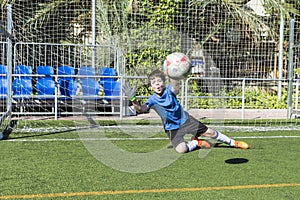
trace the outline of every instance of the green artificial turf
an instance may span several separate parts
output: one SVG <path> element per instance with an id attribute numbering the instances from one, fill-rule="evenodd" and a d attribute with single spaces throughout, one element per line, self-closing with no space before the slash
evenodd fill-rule
<path id="1" fill-rule="evenodd" d="M 146 168 L 153 163 L 147 159 L 148 153 L 158 151 L 166 147 L 176 159 L 168 165 L 155 170 L 143 173 L 133 173 L 117 170 L 101 162 L 101 157 L 95 157 L 86 146 L 90 142 L 83 142 L 78 139 L 87 137 L 98 138 L 98 133 L 94 129 L 88 130 L 79 133 L 75 131 L 49 134 L 43 133 L 12 134 L 9 140 L 0 142 L 1 155 L 0 176 L 0 199 L 120 199 L 124 200 L 135 199 L 235 199 L 279 199 L 297 199 L 300 195 L 299 161 L 300 143 L 300 131 L 277 131 L 242 133 L 225 133 L 232 137 L 241 138 L 250 144 L 251 148 L 247 150 L 229 148 L 225 145 L 215 145 L 206 156 L 201 156 L 202 149 L 178 156 L 169 146 L 169 142 L 163 132 L 153 135 L 152 138 L 162 138 L 155 140 L 117 140 L 109 141 L 110 147 L 105 149 L 107 155 L 115 149 L 120 149 L 130 153 L 129 155 L 146 154 L 140 163 Z M 124 133 L 111 131 L 105 134 L 106 138 L 133 138 Z M 135 163 L 126 163 L 126 159 L 119 162 L 129 166 Z M 163 159 L 159 153 L 156 160 Z M 111 159 L 117 159 L 112 152 Z M 96 150 L 98 143 L 94 143 Z"/>

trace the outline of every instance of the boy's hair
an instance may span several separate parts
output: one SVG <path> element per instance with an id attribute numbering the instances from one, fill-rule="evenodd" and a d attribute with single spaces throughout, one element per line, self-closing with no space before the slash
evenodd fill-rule
<path id="1" fill-rule="evenodd" d="M 166 79 L 165 76 L 165 74 L 161 71 L 157 69 L 153 71 L 152 71 L 148 77 L 148 82 L 150 83 L 151 80 L 157 77 L 160 77 L 163 81 L 164 83 Z"/>

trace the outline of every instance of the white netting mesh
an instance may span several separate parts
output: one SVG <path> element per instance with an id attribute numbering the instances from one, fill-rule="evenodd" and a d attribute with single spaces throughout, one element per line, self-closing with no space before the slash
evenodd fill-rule
<path id="1" fill-rule="evenodd" d="M 145 77 L 154 69 L 159 68 L 166 55 L 175 51 L 180 51 L 189 55 L 195 66 L 179 97 L 186 109 L 206 108 L 213 111 L 212 120 L 223 116 L 224 120 L 231 117 L 219 109 L 231 109 L 244 111 L 244 109 L 287 109 L 288 73 L 288 44 L 280 40 L 280 14 L 281 8 L 288 8 L 274 0 L 242 1 L 227 2 L 223 1 L 168 1 L 164 0 L 152 1 L 143 0 L 105 1 L 98 0 L 93 11 L 92 0 L 78 1 L 56 1 L 50 0 L 42 1 L 34 0 L 30 1 L 16 0 L 12 2 L 12 15 L 13 33 L 11 38 L 13 43 L 13 67 L 12 71 L 13 113 L 14 118 L 19 120 L 68 118 L 69 119 L 83 119 L 89 116 L 99 119 L 113 115 L 118 118 L 127 112 L 126 102 L 119 99 L 121 79 L 126 75 L 131 77 L 124 78 L 138 86 L 138 98 L 143 102 L 150 93 Z M 0 65 L 7 65 L 5 28 L 7 24 L 7 1 L 1 1 L 1 40 Z M 117 77 L 108 77 L 113 81 L 105 85 L 100 73 L 105 71 L 103 67 L 108 67 L 116 71 L 106 73 Z M 254 119 L 256 127 L 270 123 L 271 119 L 259 122 Z M 293 107 L 299 101 L 295 97 L 298 83 L 294 85 Z M 283 46 L 283 59 L 278 61 L 281 41 Z M 284 118 L 274 122 L 281 125 L 291 120 Z M 286 1 L 297 8 L 300 4 L 296 1 Z M 284 31 L 283 41 L 287 41 L 289 31 Z M 281 61 L 283 67 L 280 78 L 278 66 Z M 298 59 L 295 53 L 295 68 L 298 69 Z M 4 111 L 6 107 L 4 102 L 1 107 Z M 250 120 L 245 113 L 245 120 Z M 286 11 L 281 14 L 286 17 Z M 287 22 L 290 18 L 283 18 Z M 51 130 L 51 126 L 44 130 Z M 289 29 L 286 23 L 285 30 Z M 279 83 L 282 87 L 279 92 Z M 294 38 L 298 38 L 297 32 Z"/>

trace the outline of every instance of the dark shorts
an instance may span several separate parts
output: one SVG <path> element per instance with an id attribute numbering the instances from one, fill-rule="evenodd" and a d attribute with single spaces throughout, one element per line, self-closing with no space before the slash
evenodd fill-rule
<path id="1" fill-rule="evenodd" d="M 184 139 L 184 135 L 189 134 L 198 137 L 204 133 L 208 130 L 208 127 L 193 117 L 189 115 L 187 121 L 178 129 L 165 131 L 170 139 L 171 143 L 174 148 L 179 144 L 185 141 Z"/>

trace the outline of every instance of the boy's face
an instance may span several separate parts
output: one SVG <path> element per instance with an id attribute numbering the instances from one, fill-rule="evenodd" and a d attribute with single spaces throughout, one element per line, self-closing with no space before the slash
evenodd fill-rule
<path id="1" fill-rule="evenodd" d="M 164 87 L 164 82 L 161 77 L 154 77 L 150 80 L 150 84 L 152 89 L 156 94 L 161 95 L 163 93 L 164 89 L 165 85 Z"/>

